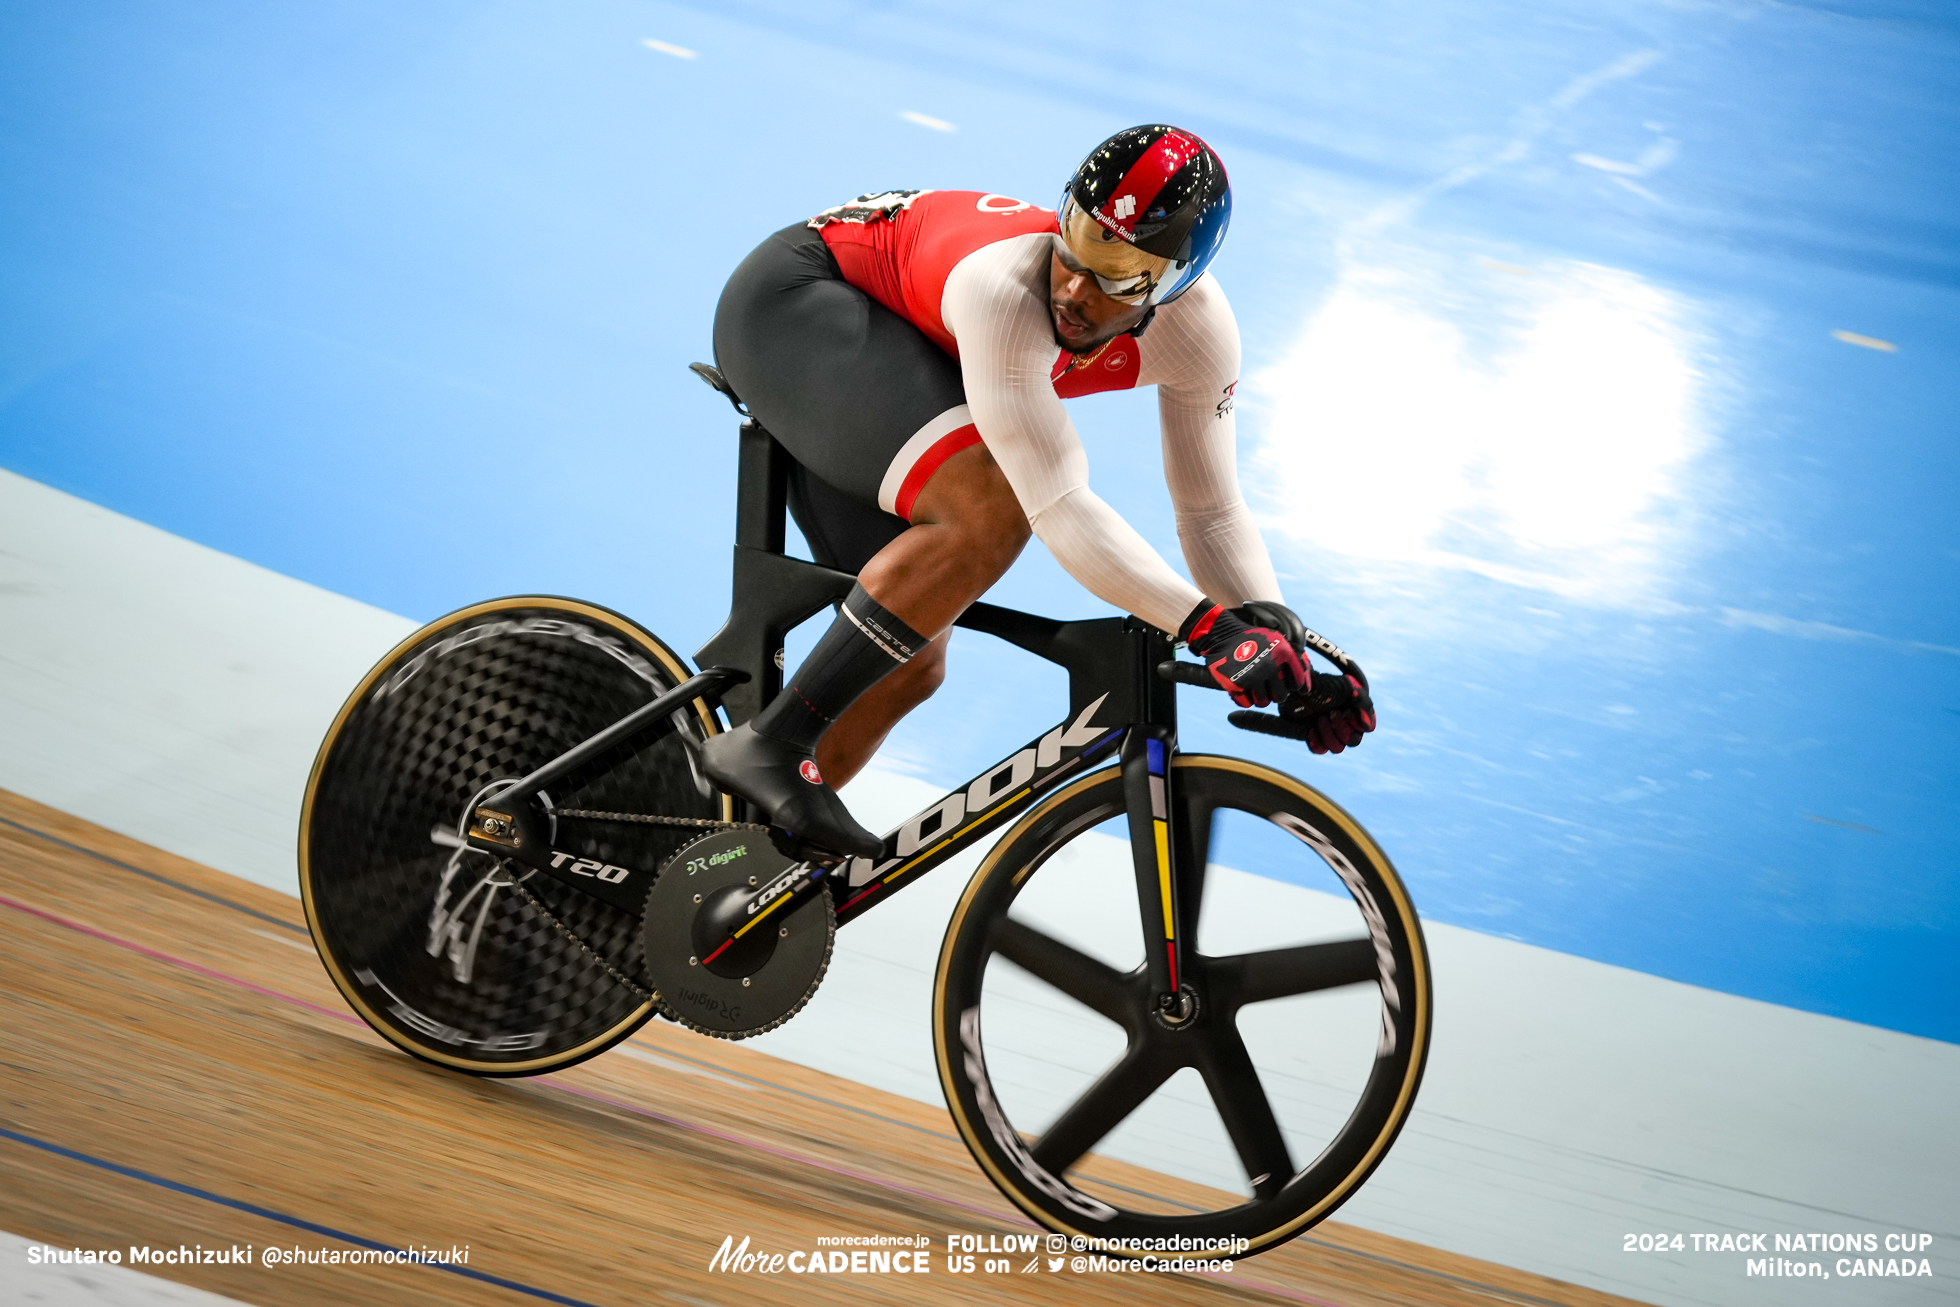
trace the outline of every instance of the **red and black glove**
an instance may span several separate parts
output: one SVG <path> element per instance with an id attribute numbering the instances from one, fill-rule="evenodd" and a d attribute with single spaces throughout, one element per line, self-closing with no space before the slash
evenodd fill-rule
<path id="1" fill-rule="evenodd" d="M 1297 650 L 1282 633 L 1267 626 L 1251 626 L 1234 612 L 1206 601 L 1193 612 L 1180 632 L 1180 638 L 1206 661 L 1214 678 L 1241 707 L 1263 707 L 1275 701 L 1285 699 L 1309 683 L 1309 673 Z"/>
<path id="2" fill-rule="evenodd" d="M 1360 744 L 1364 735 L 1376 729 L 1377 719 L 1368 689 L 1353 676 L 1312 672 L 1309 687 L 1280 704 L 1280 716 L 1306 728 L 1310 750 L 1316 754 L 1337 753 Z"/>

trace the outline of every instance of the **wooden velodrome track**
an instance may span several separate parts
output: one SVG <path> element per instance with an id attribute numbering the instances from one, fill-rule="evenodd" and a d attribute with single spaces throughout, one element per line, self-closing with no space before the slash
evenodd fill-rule
<path id="1" fill-rule="evenodd" d="M 980 1176 L 942 1109 L 871 1090 L 656 1020 L 620 1048 L 569 1072 L 530 1080 L 482 1081 L 424 1065 L 389 1047 L 351 1016 L 313 954 L 296 901 L 0 791 L 0 1030 L 0 1229 L 61 1247 L 469 1247 L 468 1276 L 420 1266 L 164 1266 L 150 1272 L 254 1303 L 638 1303 L 844 1302 L 1316 1304 L 1563 1304 L 1602 1307 L 1629 1301 L 1330 1222 L 1227 1275 L 1032 1273 L 948 1274 L 946 1235 L 1023 1236 L 1032 1230 Z M 729 1276 L 706 1269 L 727 1234 L 772 1252 L 815 1248 L 818 1236 L 931 1235 L 930 1274 Z M 1189 1185 L 1098 1159 L 1107 1177 L 1172 1198 Z"/>

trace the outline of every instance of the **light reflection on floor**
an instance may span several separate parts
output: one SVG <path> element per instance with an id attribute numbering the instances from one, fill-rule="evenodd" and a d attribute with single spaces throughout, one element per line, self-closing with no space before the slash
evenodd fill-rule
<path id="1" fill-rule="evenodd" d="M 1690 304 L 1630 272 L 1571 262 L 1500 268 L 1457 258 L 1416 257 L 1348 267 L 1281 360 L 1255 376 L 1251 392 L 1271 410 L 1254 458 L 1274 474 L 1269 505 L 1312 505 L 1311 511 L 1268 511 L 1267 525 L 1334 554 L 1465 571 L 1599 605 L 1645 607 L 1667 600 L 1667 577 L 1689 550 L 1696 503 L 1695 458 L 1711 438 L 1701 400 L 1704 364 L 1697 354 Z"/>
<path id="2" fill-rule="evenodd" d="M 1428 916 L 1694 984 L 1952 1040 L 1958 740 L 1955 327 L 1956 25 L 1925 2 L 1663 7 L 1637 1 L 1212 7 L 1199 40 L 1058 43 L 1051 5 L 1009 0 L 982 7 L 764 0 L 569 9 L 523 1 L 488 10 L 290 8 L 205 26 L 134 4 L 0 9 L 9 189 L 0 200 L 0 466 L 264 567 L 419 620 L 498 592 L 572 593 L 628 611 L 682 649 L 698 648 L 726 613 L 733 414 L 692 376 L 725 275 L 767 231 L 868 187 L 977 187 L 1042 201 L 1088 141 L 1158 114 L 1208 135 L 1229 163 L 1238 205 L 1216 272 L 1237 313 L 1246 358 L 1239 438 L 1289 599 L 1376 675 L 1384 728 L 1360 752 L 1329 760 L 1234 729 L 1194 698 L 1180 730 L 1187 748 L 1249 754 L 1325 786 L 1389 845 Z M 984 637 L 960 637 L 950 689 L 893 733 L 890 762 L 952 785 L 1053 724 L 1060 674 Z M 1096 395 L 1072 404 L 1099 494 L 1176 561 L 1150 395 Z M 1060 617 L 1104 611 L 1036 547 L 992 597 Z M 461 506 L 458 478 L 485 466 L 513 469 L 525 500 Z M 1185 9 L 1149 0 L 1125 12 L 1136 31 L 1192 31 Z M 796 128 L 822 105 L 821 149 Z"/>

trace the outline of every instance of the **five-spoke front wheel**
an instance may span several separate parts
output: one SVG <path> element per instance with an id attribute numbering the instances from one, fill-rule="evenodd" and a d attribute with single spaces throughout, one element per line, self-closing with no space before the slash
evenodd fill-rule
<path id="1" fill-rule="evenodd" d="M 1291 1238 L 1329 1214 L 1373 1171 L 1408 1115 L 1425 1063 L 1431 1014 L 1429 971 L 1418 919 L 1392 867 L 1361 826 L 1324 796 L 1282 773 L 1243 760 L 1186 754 L 1173 770 L 1173 855 L 1178 867 L 1180 920 L 1197 926 L 1179 1003 L 1166 1012 L 1143 967 L 1144 948 L 1157 946 L 1132 870 L 1120 777 L 1113 769 L 1088 776 L 1047 798 L 1000 841 L 963 894 L 946 936 L 935 986 L 935 1045 L 951 1114 L 977 1160 L 1013 1202 L 1052 1230 L 1106 1241 L 1111 1251 L 1207 1259 L 1258 1252 Z"/>

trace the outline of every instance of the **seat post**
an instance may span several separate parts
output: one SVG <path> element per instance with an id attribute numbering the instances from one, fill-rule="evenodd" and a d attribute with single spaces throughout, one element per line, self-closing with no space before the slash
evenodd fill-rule
<path id="1" fill-rule="evenodd" d="M 747 419 L 740 428 L 736 542 L 739 546 L 780 555 L 785 551 L 787 490 L 789 455 L 754 418 Z"/>
<path id="2" fill-rule="evenodd" d="M 736 536 L 733 552 L 731 610 L 723 628 L 695 654 L 699 667 L 729 666 L 749 673 L 749 679 L 722 692 L 721 701 L 731 725 L 740 725 L 762 709 L 783 687 L 783 645 L 788 632 L 824 607 L 843 600 L 856 578 L 786 555 L 787 487 L 791 457 L 753 417 L 740 427 Z"/>

